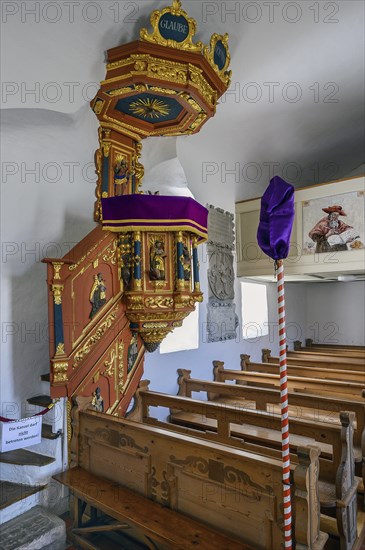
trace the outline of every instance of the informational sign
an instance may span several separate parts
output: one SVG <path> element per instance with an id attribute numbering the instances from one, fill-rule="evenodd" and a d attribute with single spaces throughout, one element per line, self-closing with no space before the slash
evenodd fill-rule
<path id="1" fill-rule="evenodd" d="M 34 417 L 8 422 L 0 422 L 1 444 L 0 452 L 4 452 L 27 447 L 41 442 L 42 416 Z"/>

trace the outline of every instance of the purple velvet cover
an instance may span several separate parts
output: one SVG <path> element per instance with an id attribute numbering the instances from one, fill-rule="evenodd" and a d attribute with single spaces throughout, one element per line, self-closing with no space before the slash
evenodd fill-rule
<path id="1" fill-rule="evenodd" d="M 270 183 L 261 199 L 261 204 L 260 221 L 257 234 L 258 243 L 261 249 L 270 257 L 275 260 L 285 259 L 288 255 L 290 246 L 290 238 L 292 230 L 294 218 L 294 187 L 278 176 L 276 176 L 271 179 Z"/>
<path id="2" fill-rule="evenodd" d="M 207 222 L 208 210 L 190 197 L 131 194 L 127 195 L 107 198 L 102 198 L 102 206 L 103 228 L 114 232 L 145 230 L 149 229 L 161 231 L 189 231 L 199 236 L 199 241 L 207 240 Z"/>

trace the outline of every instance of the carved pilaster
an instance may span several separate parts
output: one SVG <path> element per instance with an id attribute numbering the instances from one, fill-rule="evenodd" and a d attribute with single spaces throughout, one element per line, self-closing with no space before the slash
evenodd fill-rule
<path id="1" fill-rule="evenodd" d="M 62 303 L 62 293 L 64 289 L 64 285 L 56 284 L 52 284 L 51 286 L 51 290 L 53 294 L 54 300 L 54 304 L 57 305 L 61 305 Z"/>

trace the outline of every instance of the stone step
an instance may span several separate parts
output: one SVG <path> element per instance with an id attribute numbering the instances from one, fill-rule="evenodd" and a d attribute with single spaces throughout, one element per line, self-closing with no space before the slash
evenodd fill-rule
<path id="1" fill-rule="evenodd" d="M 27 402 L 32 405 L 36 405 L 37 406 L 46 408 L 47 407 L 53 402 L 52 398 L 48 395 L 38 395 L 40 396 L 35 396 L 27 399 Z"/>
<path id="2" fill-rule="evenodd" d="M 40 506 L 36 506 L 23 514 L 5 523 L 0 527 L 1 547 L 7 550 L 64 550 L 66 543 L 66 526 L 64 521 Z"/>
<path id="3" fill-rule="evenodd" d="M 61 433 L 54 433 L 52 430 L 52 426 L 49 424 L 42 423 L 42 438 L 53 440 L 56 439 L 61 436 Z"/>
<path id="4" fill-rule="evenodd" d="M 7 507 L 36 493 L 43 490 L 47 486 L 31 486 L 5 481 L 0 481 L 0 511 Z"/>
<path id="5" fill-rule="evenodd" d="M 19 449 L 0 453 L 0 463 L 11 464 L 26 466 L 44 466 L 55 462 L 54 458 L 29 451 L 25 449 Z"/>
<path id="6" fill-rule="evenodd" d="M 31 509 L 35 506 L 41 504 L 43 500 L 47 498 L 46 491 L 48 488 L 47 484 L 41 485 L 29 485 L 6 481 L 0 481 L 0 525 L 5 523 Z M 1 544 L 0 542 L 0 548 L 3 548 Z"/>

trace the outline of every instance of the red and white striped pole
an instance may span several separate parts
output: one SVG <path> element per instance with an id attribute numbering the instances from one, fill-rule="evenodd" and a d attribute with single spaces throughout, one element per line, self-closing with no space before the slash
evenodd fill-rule
<path id="1" fill-rule="evenodd" d="M 284 278 L 284 265 L 283 260 L 277 260 L 276 265 L 278 300 L 279 334 L 280 377 L 281 407 L 282 452 L 283 470 L 283 476 L 284 526 L 285 548 L 292 549 L 292 525 L 291 502 L 290 473 L 290 458 L 289 435 L 288 402 L 287 372 L 286 349 L 285 303 Z"/>

